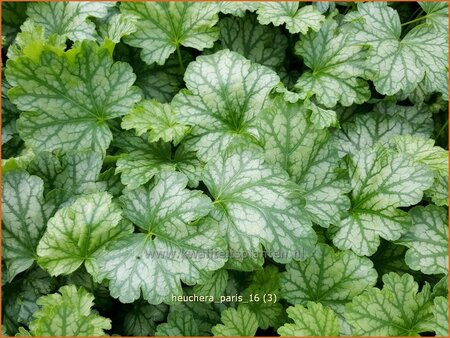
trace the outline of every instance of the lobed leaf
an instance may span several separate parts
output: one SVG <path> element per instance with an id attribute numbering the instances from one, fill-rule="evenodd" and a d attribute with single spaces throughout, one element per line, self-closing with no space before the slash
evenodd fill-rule
<path id="1" fill-rule="evenodd" d="M 286 324 L 278 329 L 278 333 L 282 336 L 337 336 L 339 332 L 339 326 L 337 318 L 333 311 L 319 303 L 308 302 L 308 309 L 298 304 L 294 307 L 289 307 L 287 310 L 289 317 L 294 320 L 294 324 Z"/>
<path id="2" fill-rule="evenodd" d="M 132 87 L 135 77 L 129 65 L 113 61 L 107 48 L 97 46 L 94 42 L 84 41 L 76 51 L 60 53 L 50 50 L 43 50 L 37 63 L 26 57 L 7 61 L 7 78 L 12 87 L 8 92 L 11 101 L 24 111 L 18 121 L 18 129 L 21 136 L 29 146 L 37 149 L 41 148 L 50 151 L 57 149 L 68 151 L 78 149 L 91 149 L 104 152 L 111 141 L 112 135 L 107 121 L 125 114 L 140 97 L 136 88 Z"/>

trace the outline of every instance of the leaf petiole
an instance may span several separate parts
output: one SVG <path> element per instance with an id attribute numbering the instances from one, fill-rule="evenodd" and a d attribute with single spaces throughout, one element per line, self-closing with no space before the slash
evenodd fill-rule
<path id="1" fill-rule="evenodd" d="M 178 44 L 177 43 L 176 48 L 177 54 L 180 67 L 181 72 L 183 73 L 185 72 L 185 68 L 182 57 L 180 49 L 180 45 Z"/>
<path id="2" fill-rule="evenodd" d="M 401 24 L 401 26 L 405 26 L 410 24 L 413 23 L 417 22 L 424 19 L 428 17 L 428 15 L 423 15 L 425 16 L 417 17 L 417 18 L 406 22 Z"/>

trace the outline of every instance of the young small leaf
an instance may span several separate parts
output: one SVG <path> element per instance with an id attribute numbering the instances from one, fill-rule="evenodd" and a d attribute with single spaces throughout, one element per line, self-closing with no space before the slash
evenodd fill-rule
<path id="1" fill-rule="evenodd" d="M 74 285 L 68 285 L 60 288 L 58 293 L 50 294 L 39 298 L 37 302 L 41 309 L 34 313 L 34 319 L 30 325 L 30 331 L 35 336 L 101 336 L 105 335 L 105 330 L 111 329 L 111 321 L 97 314 L 91 310 L 93 304 L 94 297 L 82 288 L 77 289 Z"/>
<path id="2" fill-rule="evenodd" d="M 289 317 L 294 320 L 294 324 L 286 324 L 278 329 L 279 336 L 337 336 L 339 333 L 339 326 L 337 318 L 333 310 L 324 306 L 320 303 L 308 302 L 306 308 L 300 305 L 296 305 L 295 307 L 288 307 L 287 312 Z"/>
<path id="3" fill-rule="evenodd" d="M 221 315 L 221 319 L 223 324 L 218 324 L 212 328 L 212 332 L 214 336 L 254 336 L 258 327 L 258 322 L 255 314 L 248 309 L 245 305 L 239 305 L 237 309 L 229 308 L 223 311 Z"/>

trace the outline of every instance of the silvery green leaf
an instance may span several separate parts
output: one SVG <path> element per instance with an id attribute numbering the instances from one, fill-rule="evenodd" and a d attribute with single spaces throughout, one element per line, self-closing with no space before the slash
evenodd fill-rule
<path id="1" fill-rule="evenodd" d="M 333 139 L 327 129 L 320 129 L 306 118 L 309 113 L 311 117 L 318 112 L 310 109 L 310 105 L 302 102 L 290 103 L 278 96 L 267 107 L 261 115 L 260 132 L 265 152 L 265 159 L 270 163 L 277 164 L 287 171 L 293 181 L 299 185 L 302 197 L 306 200 L 305 209 L 312 220 L 324 227 L 337 223 L 350 207 L 350 202 L 346 194 L 350 189 L 347 179 L 338 173 L 339 161 Z"/>
<path id="2" fill-rule="evenodd" d="M 299 2 L 281 2 L 264 2 L 259 5 L 257 10 L 258 20 L 263 26 L 271 23 L 275 26 L 279 26 L 285 24 L 290 33 L 299 33 L 306 34 L 309 30 L 318 31 L 325 18 L 313 5 L 307 5 L 299 8 Z"/>
<path id="3" fill-rule="evenodd" d="M 212 328 L 212 332 L 214 336 L 254 336 L 256 332 L 258 327 L 258 323 L 256 315 L 245 305 L 241 304 L 236 309 L 232 308 L 228 308 L 221 313 L 221 320 L 223 324 L 218 324 Z"/>
<path id="4" fill-rule="evenodd" d="M 320 129 L 332 127 L 337 127 L 339 124 L 335 110 L 325 109 L 310 101 L 305 101 L 311 111 L 309 118 L 316 128 Z"/>
<path id="5" fill-rule="evenodd" d="M 162 142 L 154 143 L 149 143 L 147 137 L 140 137 L 129 134 L 123 134 L 118 139 L 116 143 L 123 152 L 117 162 L 116 174 L 121 174 L 121 180 L 123 184 L 131 189 L 134 189 L 148 182 L 153 177 L 160 172 L 170 170 L 175 170 L 174 166 L 171 162 L 170 158 L 171 152 L 171 144 Z"/>
<path id="6" fill-rule="evenodd" d="M 342 124 L 342 128 L 336 135 L 340 156 L 347 154 L 353 154 L 360 150 L 373 147 L 376 143 L 386 145 L 388 145 L 390 140 L 395 136 L 413 134 L 418 136 L 427 137 L 431 136 L 433 129 L 432 113 L 425 106 L 402 106 L 387 102 L 382 102 L 375 106 L 373 112 L 362 114 L 356 114 L 345 123 Z"/>
<path id="7" fill-rule="evenodd" d="M 84 194 L 88 194 L 107 190 L 107 184 L 101 181 L 99 176 L 102 166 L 102 154 L 97 152 L 83 150 L 81 151 L 71 151 L 64 154 L 54 154 L 47 152 L 39 152 L 26 167 L 29 173 L 40 177 L 44 182 L 45 193 L 47 202 L 51 202 L 54 206 L 55 210 L 72 202 L 78 197 Z"/>
<path id="8" fill-rule="evenodd" d="M 164 64 L 168 57 L 181 46 L 193 48 L 200 50 L 212 47 L 214 42 L 218 39 L 219 35 L 217 27 L 214 27 L 218 20 L 218 14 L 219 8 L 218 4 L 213 3 L 181 2 L 153 2 L 141 3 L 123 2 L 120 6 L 121 12 L 127 14 L 137 17 L 136 31 L 125 38 L 124 41 L 132 46 L 142 48 L 141 56 L 144 61 L 149 64 L 156 62 L 161 65 Z"/>
<path id="9" fill-rule="evenodd" d="M 339 336 L 339 323 L 336 315 L 331 309 L 326 307 L 319 303 L 307 302 L 307 308 L 300 305 L 296 305 L 287 309 L 288 316 L 295 322 L 292 324 L 286 324 L 278 329 L 278 333 L 282 336 Z"/>
<path id="10" fill-rule="evenodd" d="M 126 115 L 123 118 L 121 126 L 126 130 L 135 129 L 138 136 L 139 136 L 149 131 L 149 142 L 156 142 L 160 140 L 167 142 L 173 141 L 175 145 L 179 143 L 189 130 L 189 127 L 180 123 L 177 111 L 169 104 L 165 103 L 161 103 L 155 100 L 145 100 L 140 102 Z"/>
<path id="11" fill-rule="evenodd" d="M 55 176 L 54 187 L 55 187 L 69 191 L 75 194 L 80 194 L 94 193 L 105 189 L 97 180 L 101 170 L 103 162 L 102 161 L 103 159 L 100 153 L 88 151 L 67 152 L 61 159 L 61 171 Z"/>
<path id="12" fill-rule="evenodd" d="M 202 169 L 204 165 L 197 157 L 195 152 L 187 149 L 184 145 L 180 145 L 176 150 L 174 155 L 172 155 L 172 148 L 170 143 L 156 142 L 158 143 L 149 143 L 146 136 L 139 137 L 124 133 L 114 141 L 115 143 L 123 152 L 117 162 L 116 174 L 121 174 L 121 182 L 130 189 L 136 188 L 146 183 L 158 173 L 166 171 L 172 172 L 179 171 L 185 174 L 189 179 L 189 185 L 193 187 L 197 186 Z"/>
<path id="13" fill-rule="evenodd" d="M 137 19 L 134 15 L 131 15 L 120 13 L 110 16 L 106 22 L 102 22 L 99 27 L 99 32 L 100 36 L 104 39 L 109 39 L 115 43 L 119 43 L 122 37 L 133 33 L 136 31 Z"/>
<path id="14" fill-rule="evenodd" d="M 219 305 L 211 303 L 191 302 L 179 302 L 170 306 L 170 312 L 174 312 L 177 313 L 185 311 L 191 313 L 198 325 L 199 331 L 201 336 L 211 336 L 211 327 L 220 322 L 220 314 Z M 184 288 L 184 295 L 192 295 L 193 293 L 192 289 Z"/>
<path id="15" fill-rule="evenodd" d="M 26 172 L 22 171 L 12 171 L 3 174 L 2 181 L 2 240 L 3 250 L 2 255 L 7 267 L 7 281 L 11 281 L 17 274 L 29 268 L 37 258 L 36 248 L 41 237 L 45 230 L 45 225 L 49 215 L 45 211 L 45 203 L 43 195 L 44 191 L 44 186 L 43 182 L 39 177 L 30 175 Z"/>
<path id="16" fill-rule="evenodd" d="M 260 2 L 249 2 L 227 1 L 221 1 L 219 5 L 220 7 L 220 12 L 224 13 L 225 14 L 230 14 L 237 17 L 242 17 L 245 15 L 246 11 L 253 12 L 260 6 Z"/>
<path id="17" fill-rule="evenodd" d="M 180 336 L 184 337 L 189 336 L 199 336 L 200 332 L 198 322 L 190 312 L 186 311 L 182 311 L 178 312 L 172 312 L 168 315 L 167 322 L 159 325 L 158 326 L 155 333 L 155 336 Z"/>
<path id="18" fill-rule="evenodd" d="M 434 175 L 434 181 L 432 187 L 426 191 L 426 195 L 431 196 L 432 201 L 439 206 L 448 205 L 448 151 L 440 147 L 434 145 L 434 140 L 414 135 L 405 135 L 392 138 L 392 142 L 399 153 L 404 153 L 410 155 L 415 161 L 426 165 L 430 168 Z"/>
<path id="19" fill-rule="evenodd" d="M 12 87 L 8 92 L 11 101 L 23 111 L 17 125 L 21 137 L 32 147 L 49 151 L 56 149 L 71 150 L 90 149 L 104 152 L 113 138 L 107 121 L 125 114 L 140 97 L 136 88 L 132 87 L 135 77 L 129 65 L 118 62 L 114 63 L 107 47 L 98 47 L 95 42 L 83 41 L 75 53 L 57 53 L 52 50 L 42 50 L 38 63 L 24 56 L 15 60 L 7 60 L 6 78 Z"/>
<path id="20" fill-rule="evenodd" d="M 333 243 L 340 249 L 351 249 L 359 255 L 372 255 L 376 250 L 380 241 L 380 237 L 391 241 L 396 240 L 407 231 L 411 224 L 411 220 L 408 213 L 397 208 L 411 206 L 421 201 L 423 192 L 431 186 L 433 178 L 431 170 L 425 166 L 414 161 L 408 155 L 396 153 L 380 146 L 362 150 L 349 157 L 348 166 L 353 190 L 351 195 L 352 207 L 350 211 L 350 215 L 341 220 L 334 230 Z"/>
<path id="21" fill-rule="evenodd" d="M 448 4 L 444 2 L 419 2 L 419 4 L 425 12 L 426 14 L 424 17 L 426 18 L 426 22 L 431 24 L 437 29 L 447 33 L 448 29 Z"/>
<path id="22" fill-rule="evenodd" d="M 221 269 L 211 272 L 201 272 L 201 280 L 194 286 L 193 290 L 195 294 L 205 296 L 212 296 L 216 299 L 220 299 L 220 296 L 222 296 L 227 286 L 228 282 L 228 271 L 225 269 Z"/>
<path id="23" fill-rule="evenodd" d="M 132 233 L 121 240 L 113 242 L 95 261 L 95 276 L 97 280 L 108 279 L 111 295 L 124 303 L 132 302 L 142 294 L 149 303 L 156 304 L 169 301 L 171 295 L 179 295 L 181 291 L 180 279 L 186 283 L 191 285 L 200 280 L 200 271 L 212 271 L 222 267 L 225 261 L 223 251 L 224 244 L 220 238 L 217 226 L 210 218 L 202 218 L 211 210 L 211 201 L 199 191 L 193 191 L 185 189 L 188 179 L 181 173 L 166 173 L 160 175 L 157 181 L 149 187 L 128 191 L 121 199 L 125 216 L 145 233 Z"/>
<path id="24" fill-rule="evenodd" d="M 349 42 L 349 34 L 339 31 L 337 22 L 331 17 L 327 19 L 318 32 L 310 32 L 297 42 L 295 46 L 295 53 L 303 58 L 304 63 L 312 70 L 302 73 L 295 86 L 301 95 L 314 95 L 318 102 L 329 108 L 335 106 L 338 102 L 345 106 L 349 106 L 353 104 L 360 104 L 366 101 L 370 98 L 370 92 L 369 87 L 366 81 L 362 79 L 365 72 L 365 64 L 366 52 L 362 46 L 356 45 Z"/>
<path id="25" fill-rule="evenodd" d="M 449 331 L 448 312 L 449 312 L 448 307 L 448 298 L 443 297 L 439 296 L 434 299 L 434 314 L 436 325 L 435 332 L 437 336 L 448 336 Z"/>
<path id="26" fill-rule="evenodd" d="M 323 1 L 325 2 L 313 2 L 312 5 L 317 8 L 318 11 L 322 13 L 324 13 L 328 11 L 330 12 L 334 10 L 336 7 L 336 3 L 334 2 L 327 2 Z"/>
<path id="27" fill-rule="evenodd" d="M 439 92 L 448 97 L 448 53 L 442 52 L 448 50 L 447 31 L 439 32 L 434 28 L 429 25 L 422 25 L 416 27 L 409 32 L 403 40 L 402 42 L 408 39 L 407 43 L 409 44 L 416 57 L 420 62 L 425 74 L 424 76 L 423 85 L 428 93 Z"/>
<path id="28" fill-rule="evenodd" d="M 402 90 L 410 93 L 426 75 L 437 91 L 441 91 L 440 81 L 434 82 L 443 74 L 447 73 L 447 39 L 444 34 L 436 30 L 430 25 L 422 24 L 413 28 L 402 38 L 402 29 L 399 14 L 385 3 L 376 2 L 358 4 L 358 15 L 351 14 L 348 19 L 354 26 L 351 34 L 353 43 L 362 44 L 369 46 L 368 66 L 371 70 L 370 78 L 374 81 L 376 90 L 381 94 L 392 95 Z"/>
<path id="29" fill-rule="evenodd" d="M 251 261 L 255 266 L 260 265 L 260 244 L 264 245 L 268 255 L 278 262 L 290 262 L 293 258 L 300 259 L 310 256 L 317 238 L 311 227 L 310 220 L 305 214 L 299 200 L 295 199 L 296 190 L 285 172 L 278 167 L 265 164 L 262 158 L 248 150 L 232 149 L 209 161 L 202 179 L 214 201 L 214 207 L 211 214 L 219 223 L 229 245 L 229 249 L 235 257 L 230 257 L 229 264 L 242 265 L 244 260 Z"/>
<path id="30" fill-rule="evenodd" d="M 167 314 L 168 306 L 164 304 L 156 305 L 152 305 L 145 302 L 136 302 L 131 305 L 133 307 L 125 314 L 124 323 L 124 330 L 126 335 L 139 336 L 152 336 L 155 334 L 156 326 L 157 326 L 156 322 L 160 322 L 164 320 Z"/>
<path id="31" fill-rule="evenodd" d="M 278 28 L 267 26 L 263 26 L 258 23 L 255 15 L 247 15 L 241 18 L 230 17 L 224 18 L 219 22 L 220 38 L 221 46 L 235 52 L 239 53 L 248 59 L 259 64 L 275 69 L 279 67 L 283 62 L 285 58 L 285 52 L 288 45 L 287 38 L 282 34 Z"/>
<path id="32" fill-rule="evenodd" d="M 318 244 L 314 252 L 312 257 L 304 261 L 294 261 L 286 265 L 286 272 L 283 272 L 280 282 L 282 297 L 293 304 L 298 304 L 307 305 L 307 301 L 320 302 L 340 313 L 342 305 L 346 303 L 369 287 L 374 285 L 376 281 L 377 275 L 372 263 L 368 258 L 363 257 L 359 257 L 351 251 L 334 251 L 330 246 L 323 244 Z"/>
<path id="33" fill-rule="evenodd" d="M 68 152 L 59 157 L 47 152 L 40 152 L 26 168 L 32 174 L 38 176 L 43 179 L 46 190 L 59 189 L 64 190 L 74 195 L 78 195 L 97 192 L 105 189 L 97 180 L 102 167 L 102 153 L 85 150 L 87 151 Z"/>
<path id="34" fill-rule="evenodd" d="M 39 257 L 38 262 L 52 275 L 68 274 L 74 271 L 84 263 L 88 272 L 94 274 L 93 263 L 96 259 L 97 254 L 102 251 L 108 242 L 117 240 L 131 232 L 132 228 L 128 222 L 122 221 L 121 211 L 117 204 L 112 201 L 112 196 L 107 193 L 88 194 L 78 198 L 71 204 L 58 210 L 54 216 L 48 221 L 46 231 L 39 243 L 37 251 Z"/>
<path id="35" fill-rule="evenodd" d="M 406 253 L 405 260 L 411 269 L 416 270 L 420 270 L 426 274 L 433 274 L 448 273 L 448 218 L 446 209 L 433 205 L 429 205 L 425 207 L 418 206 L 408 211 L 412 219 L 412 225 L 408 230 L 397 242 L 410 248 Z"/>
<path id="36" fill-rule="evenodd" d="M 94 297 L 82 288 L 77 289 L 74 285 L 67 285 L 60 288 L 58 293 L 51 294 L 43 296 L 38 299 L 37 303 L 41 308 L 34 313 L 34 319 L 30 325 L 30 331 L 35 336 L 101 336 L 105 335 L 105 330 L 111 329 L 111 321 L 95 313 L 92 309 Z"/>
<path id="37" fill-rule="evenodd" d="M 411 275 L 405 274 L 401 276 L 395 273 L 390 273 L 383 276 L 383 289 L 373 288 L 362 294 L 353 298 L 352 302 L 346 305 L 345 318 L 353 328 L 354 334 L 359 335 L 388 336 L 415 336 L 422 332 L 434 331 L 433 305 L 430 288 L 427 283 L 419 293 L 418 286 Z"/>
<path id="38" fill-rule="evenodd" d="M 211 55 L 199 56 L 196 60 L 188 65 L 185 75 L 185 80 L 188 90 L 183 90 L 173 98 L 172 105 L 179 110 L 181 123 L 192 126 L 191 137 L 183 142 L 198 152 L 199 159 L 207 159 L 218 154 L 232 144 L 247 144 L 251 142 L 256 142 L 257 134 L 255 119 L 261 110 L 271 89 L 280 81 L 276 73 L 268 68 L 249 61 L 239 54 L 228 50 L 223 50 Z"/>
<path id="39" fill-rule="evenodd" d="M 292 304 L 300 304 L 305 306 L 310 302 L 317 302 L 329 307 L 338 314 L 341 328 L 341 334 L 347 330 L 348 325 L 343 318 L 344 305 L 376 283 L 377 275 L 372 263 L 368 258 L 360 257 L 348 250 L 335 252 L 332 248 L 324 244 L 318 244 L 312 257 L 300 262 L 294 261 L 286 265 L 286 272 L 283 273 L 280 281 L 281 289 L 281 296 Z"/>
<path id="40" fill-rule="evenodd" d="M 33 158 L 24 168 L 32 175 L 38 176 L 42 179 L 44 183 L 44 187 L 46 191 L 53 190 L 55 187 L 55 180 L 59 173 L 63 170 L 62 167 L 61 162 L 59 157 L 49 152 L 38 152 Z M 75 169 L 72 173 L 76 175 L 76 167 L 71 169 Z"/>
<path id="41" fill-rule="evenodd" d="M 94 40 L 98 37 L 97 33 L 95 29 L 95 24 L 87 18 L 92 17 L 101 18 L 107 15 L 108 8 L 114 6 L 115 2 L 44 2 L 40 3 L 30 3 L 27 7 L 26 12 L 28 16 L 28 20 L 43 27 L 47 35 L 56 34 L 73 41 L 80 41 L 85 39 Z"/>

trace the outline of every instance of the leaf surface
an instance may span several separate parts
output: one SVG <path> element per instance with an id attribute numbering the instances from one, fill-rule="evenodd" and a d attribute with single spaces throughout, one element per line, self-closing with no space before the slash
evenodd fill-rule
<path id="1" fill-rule="evenodd" d="M 124 330 L 127 335 L 144 336 L 151 336 L 155 334 L 157 324 L 154 322 L 159 322 L 165 319 L 168 307 L 165 304 L 155 305 L 148 304 L 147 302 L 136 302 L 132 304 L 132 309 L 126 313 L 124 320 Z"/>
<path id="2" fill-rule="evenodd" d="M 433 331 L 434 323 L 431 293 L 429 285 L 425 286 L 422 291 L 418 292 L 418 286 L 413 277 L 407 274 L 401 276 L 395 273 L 390 273 L 383 276 L 384 289 L 373 288 L 361 295 L 354 298 L 346 307 L 345 316 L 347 320 L 354 329 L 354 334 L 361 335 L 388 336 L 402 336 L 417 335 L 422 332 Z"/>
<path id="3" fill-rule="evenodd" d="M 307 5 L 299 8 L 299 3 L 295 2 L 283 2 L 265 2 L 260 4 L 257 11 L 258 16 L 258 20 L 263 26 L 271 23 L 275 26 L 285 24 L 290 33 L 299 33 L 306 34 L 309 30 L 318 31 L 325 18 L 313 5 Z"/>
<path id="4" fill-rule="evenodd" d="M 238 261 L 249 260 L 254 264 L 259 265 L 260 243 L 264 245 L 269 255 L 279 262 L 288 262 L 294 258 L 299 259 L 309 256 L 312 251 L 316 238 L 308 217 L 305 217 L 303 209 L 293 197 L 296 192 L 294 187 L 284 172 L 277 167 L 264 164 L 262 160 L 250 151 L 233 150 L 213 159 L 208 163 L 203 180 L 214 200 L 214 208 L 211 214 L 219 223 L 229 244 L 229 248 L 238 265 Z"/>
<path id="5" fill-rule="evenodd" d="M 207 159 L 218 154 L 232 144 L 246 144 L 256 141 L 257 136 L 256 132 L 255 119 L 263 107 L 270 90 L 278 83 L 279 79 L 275 72 L 266 67 L 250 62 L 237 53 L 224 50 L 211 55 L 199 56 L 196 61 L 189 64 L 184 77 L 188 90 L 182 91 L 173 98 L 172 105 L 179 110 L 181 122 L 192 126 L 191 138 L 186 140 L 185 144 L 197 151 L 200 159 Z"/>
<path id="6" fill-rule="evenodd" d="M 2 232 L 3 258 L 8 269 L 6 278 L 9 282 L 19 273 L 29 268 L 37 258 L 36 248 L 45 230 L 45 225 L 49 216 L 46 212 L 45 202 L 43 197 L 44 189 L 43 181 L 39 177 L 30 175 L 23 171 L 11 171 L 3 174 L 2 181 Z"/>
<path id="7" fill-rule="evenodd" d="M 241 18 L 231 17 L 224 18 L 219 22 L 220 36 L 219 40 L 223 48 L 227 48 L 232 51 L 237 52 L 252 61 L 274 69 L 278 68 L 283 62 L 285 58 L 285 52 L 288 45 L 287 38 L 281 34 L 280 29 L 271 27 L 259 25 L 255 15 L 247 15 Z"/>
<path id="8" fill-rule="evenodd" d="M 282 336 L 338 336 L 339 332 L 339 326 L 337 318 L 333 311 L 319 303 L 307 302 L 307 308 L 297 304 L 295 307 L 288 307 L 287 312 L 289 317 L 294 320 L 294 324 L 286 324 L 278 329 L 278 333 Z"/>
<path id="9" fill-rule="evenodd" d="M 402 106 L 387 102 L 382 102 L 374 106 L 374 111 L 364 114 L 357 114 L 343 124 L 341 129 L 336 135 L 340 155 L 352 154 L 362 149 L 371 148 L 377 143 L 385 145 L 389 145 L 390 140 L 395 136 L 413 134 L 417 136 L 427 137 L 431 136 L 433 129 L 431 113 L 425 107 L 417 106 Z"/>
<path id="10" fill-rule="evenodd" d="M 245 305 L 239 305 L 237 309 L 229 308 L 223 311 L 221 315 L 221 320 L 223 324 L 218 324 L 212 328 L 212 332 L 214 336 L 254 336 L 258 327 L 258 322 L 255 314 L 248 309 Z"/>
<path id="11" fill-rule="evenodd" d="M 167 323 L 165 323 L 158 325 L 157 330 L 155 336 L 199 336 L 199 325 L 197 320 L 193 317 L 192 313 L 185 311 L 178 312 L 173 312 L 168 315 Z"/>
<path id="12" fill-rule="evenodd" d="M 359 152 L 350 157 L 348 168 L 350 174 L 352 187 L 352 207 L 349 216 L 341 220 L 333 236 L 333 242 L 339 249 L 351 249 L 359 255 L 371 255 L 375 252 L 380 242 L 380 237 L 391 241 L 399 238 L 411 226 L 411 220 L 408 213 L 397 208 L 414 205 L 422 199 L 423 192 L 431 186 L 433 177 L 432 173 L 426 166 L 416 163 L 408 155 L 400 154 L 378 146 L 371 149 L 367 149 Z"/>
<path id="13" fill-rule="evenodd" d="M 207 215 L 211 208 L 211 201 L 199 191 L 186 190 L 187 178 L 179 173 L 168 173 L 161 175 L 157 182 L 148 188 L 140 188 L 127 192 L 121 199 L 124 211 L 124 216 L 138 226 L 143 233 L 133 233 L 114 243 L 101 253 L 96 261 L 96 279 L 101 280 L 105 278 L 110 279 L 109 288 L 112 296 L 124 303 L 129 303 L 139 298 L 142 292 L 144 299 L 155 305 L 169 300 L 170 295 L 178 295 L 181 291 L 180 279 L 189 284 L 193 284 L 198 281 L 202 270 L 213 271 L 224 265 L 224 255 L 219 253 L 223 250 L 223 243 L 219 237 L 217 226 L 211 219 L 198 220 Z M 189 223 L 197 221 L 194 225 Z"/>
<path id="14" fill-rule="evenodd" d="M 77 289 L 74 285 L 67 285 L 60 288 L 58 293 L 48 295 L 40 297 L 37 304 L 42 308 L 33 314 L 35 318 L 30 325 L 30 331 L 36 336 L 101 336 L 105 335 L 105 330 L 111 329 L 111 323 L 110 319 L 105 318 L 92 311 L 94 297 L 82 288 Z"/>
<path id="15" fill-rule="evenodd" d="M 410 155 L 415 161 L 426 165 L 430 168 L 434 175 L 434 181 L 432 187 L 425 192 L 430 197 L 434 203 L 441 206 L 448 205 L 448 151 L 435 145 L 433 140 L 414 135 L 404 135 L 404 136 L 392 138 L 392 142 L 399 153 L 404 153 Z"/>
<path id="16" fill-rule="evenodd" d="M 121 13 L 130 14 L 137 17 L 137 30 L 125 38 L 125 42 L 132 46 L 142 48 L 141 56 L 144 61 L 149 64 L 156 62 L 161 65 L 165 62 L 170 55 L 181 46 L 193 48 L 200 50 L 212 47 L 214 42 L 219 38 L 219 31 L 215 26 L 218 20 L 219 5 L 212 3 L 178 2 L 156 3 L 158 2 L 141 3 L 129 3 L 123 2 L 120 7 Z"/>
<path id="17" fill-rule="evenodd" d="M 374 82 L 376 90 L 381 94 L 392 95 L 402 90 L 410 93 L 426 75 L 431 84 L 435 89 L 439 90 L 442 78 L 446 79 L 447 53 L 448 46 L 446 36 L 429 25 L 419 25 L 413 28 L 402 37 L 402 27 L 398 13 L 385 3 L 360 3 L 358 7 L 359 17 L 354 21 L 353 40 L 355 44 L 364 44 L 370 46 L 368 61 L 368 65 L 372 71 L 371 78 Z"/>
<path id="18" fill-rule="evenodd" d="M 371 261 L 363 257 L 359 257 L 351 251 L 341 251 L 335 252 L 330 246 L 323 244 L 318 244 L 313 256 L 304 261 L 294 261 L 286 265 L 286 272 L 282 273 L 280 284 L 282 297 L 292 304 L 300 304 L 305 306 L 310 302 L 317 302 L 329 307 L 342 316 L 343 312 L 343 305 L 349 302 L 356 296 L 375 284 L 377 279 L 377 274 Z"/>
<path id="19" fill-rule="evenodd" d="M 155 100 L 144 100 L 134 107 L 127 115 L 123 117 L 122 126 L 125 130 L 135 129 L 138 136 L 139 136 L 146 132 L 149 132 L 149 142 L 156 142 L 160 139 L 165 142 L 174 142 L 174 144 L 178 144 L 189 130 L 189 127 L 180 123 L 177 112 L 168 104 L 160 103 Z"/>
<path id="20" fill-rule="evenodd" d="M 265 158 L 269 163 L 278 164 L 289 173 L 291 179 L 299 185 L 302 196 L 306 201 L 305 208 L 312 221 L 324 227 L 338 222 L 350 206 L 349 198 L 345 194 L 351 189 L 345 177 L 339 173 L 339 160 L 335 146 L 330 134 L 326 129 L 319 129 L 307 118 L 308 114 L 316 114 L 316 110 L 311 112 L 308 105 L 302 102 L 290 103 L 278 96 L 261 114 L 260 134 L 264 144 Z"/>
<path id="21" fill-rule="evenodd" d="M 399 239 L 398 243 L 407 246 L 409 249 L 406 254 L 405 259 L 406 263 L 414 270 L 420 270 L 424 273 L 429 274 L 448 273 L 448 218 L 446 209 L 433 205 L 429 205 L 425 207 L 418 206 L 408 211 L 412 219 L 412 225 L 404 235 Z"/>
<path id="22" fill-rule="evenodd" d="M 135 77 L 129 65 L 118 62 L 114 63 L 108 50 L 104 47 L 99 47 L 93 42 L 83 41 L 74 55 L 68 52 L 62 54 L 47 50 L 43 50 L 37 63 L 26 57 L 7 61 L 7 79 L 13 88 L 9 90 L 8 94 L 12 102 L 18 106 L 23 112 L 18 122 L 18 127 L 21 137 L 33 148 L 50 151 L 56 149 L 71 150 L 90 149 L 100 151 L 105 151 L 111 141 L 112 137 L 107 121 L 125 114 L 140 97 L 136 88 L 132 87 Z"/>
<path id="23" fill-rule="evenodd" d="M 77 199 L 69 206 L 59 209 L 56 213 L 48 222 L 46 231 L 39 243 L 37 251 L 39 258 L 38 262 L 52 275 L 68 274 L 74 271 L 83 263 L 91 274 L 96 273 L 92 265 L 98 253 L 102 251 L 108 242 L 116 240 L 132 231 L 130 224 L 122 221 L 121 211 L 117 204 L 112 201 L 112 196 L 104 192 L 83 196 Z"/>
<path id="24" fill-rule="evenodd" d="M 98 36 L 96 31 L 94 22 L 88 19 L 89 17 L 101 18 L 107 15 L 108 8 L 114 6 L 115 2 L 44 2 L 42 3 L 30 3 L 27 7 L 26 12 L 28 16 L 28 20 L 38 25 L 42 26 L 47 34 L 56 34 L 73 41 L 90 40 L 95 40 Z"/>
<path id="25" fill-rule="evenodd" d="M 439 296 L 434 299 L 435 310 L 434 308 L 434 315 L 436 322 L 437 327 L 436 325 L 435 331 L 437 336 L 448 336 L 449 327 L 448 320 L 448 298 L 442 297 L 443 296 Z"/>
<path id="26" fill-rule="evenodd" d="M 345 106 L 349 106 L 353 104 L 360 104 L 366 101 L 370 98 L 370 91 L 367 82 L 363 79 L 365 71 L 365 63 L 366 53 L 363 47 L 353 44 L 349 40 L 349 35 L 343 32 L 339 32 L 337 22 L 332 18 L 327 19 L 318 32 L 310 32 L 295 45 L 295 53 L 303 58 L 304 63 L 312 70 L 302 73 L 295 86 L 299 91 L 300 95 L 304 96 L 310 96 L 314 95 L 318 102 L 328 107 L 334 107 L 338 102 Z"/>
<path id="27" fill-rule="evenodd" d="M 195 152 L 187 149 L 184 145 L 179 146 L 173 155 L 171 144 L 162 142 L 152 143 L 148 143 L 148 136 L 144 135 L 140 137 L 124 133 L 115 139 L 115 144 L 120 150 L 120 157 L 117 161 L 117 166 L 116 173 L 121 173 L 121 182 L 130 189 L 134 189 L 146 183 L 157 174 L 163 172 L 172 172 L 179 171 L 186 175 L 189 179 L 189 185 L 194 187 L 198 185 L 199 178 L 203 169 L 204 165 L 197 157 Z"/>

